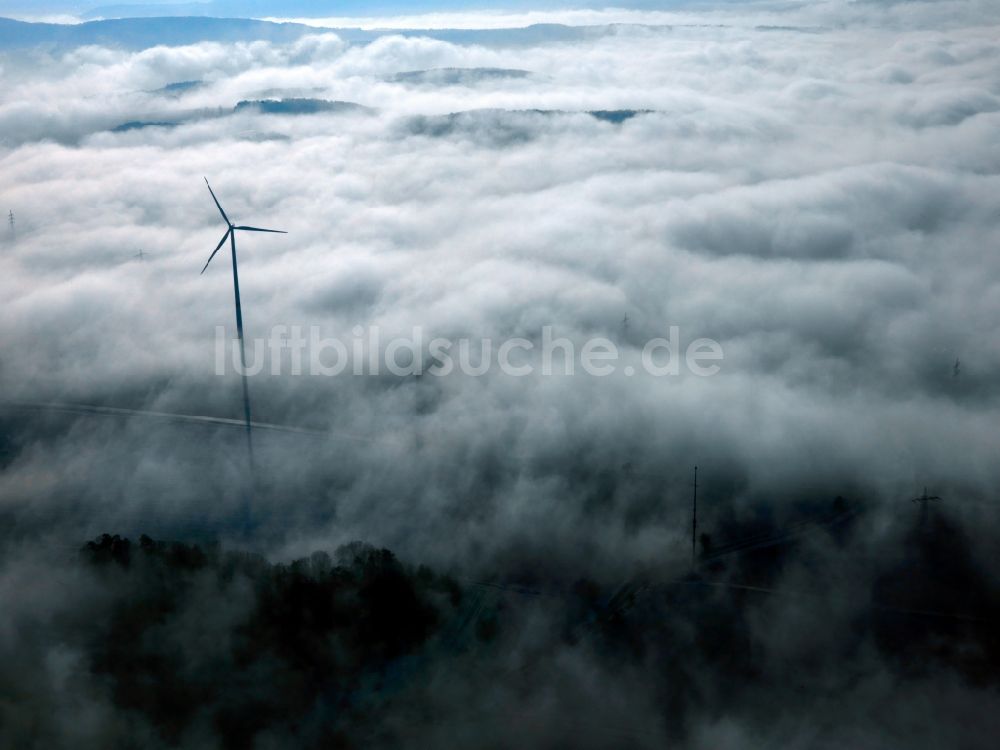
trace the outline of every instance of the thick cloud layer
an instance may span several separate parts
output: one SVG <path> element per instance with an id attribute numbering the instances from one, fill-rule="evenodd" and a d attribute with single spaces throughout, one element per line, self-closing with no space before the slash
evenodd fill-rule
<path id="1" fill-rule="evenodd" d="M 608 335 L 636 358 L 643 343 L 679 325 L 683 345 L 703 335 L 720 341 L 726 358 L 716 377 L 454 377 L 442 378 L 259 376 L 251 382 L 260 421 L 338 430 L 379 440 L 378 449 L 275 445 L 276 456 L 332 452 L 325 461 L 274 460 L 265 480 L 304 498 L 260 500 L 259 511 L 291 519 L 322 505 L 338 519 L 322 532 L 431 549 L 443 533 L 458 545 L 503 544 L 511 535 L 560 533 L 617 551 L 629 491 L 669 498 L 640 533 L 670 534 L 678 520 L 670 490 L 697 461 L 727 500 L 853 487 L 893 505 L 926 484 L 986 501 L 997 479 L 991 438 L 996 416 L 996 262 L 996 153 L 992 146 L 998 61 L 992 28 L 974 13 L 948 30 L 885 28 L 882 11 L 872 11 L 876 23 L 806 34 L 792 29 L 622 27 L 584 42 L 507 50 L 393 36 L 355 47 L 323 34 L 288 44 L 212 44 L 129 53 L 95 48 L 11 58 L 2 107 L 4 196 L 17 221 L 4 253 L 3 386 L 9 400 L 83 402 L 238 418 L 238 383 L 214 374 L 214 326 L 232 326 L 231 280 L 223 262 L 197 274 L 223 227 L 199 178 L 209 175 L 229 212 L 239 220 L 288 229 L 289 236 L 240 238 L 247 336 L 267 336 L 272 325 L 314 325 L 349 342 L 354 326 L 379 326 L 384 340 L 422 325 L 428 337 L 537 337 L 546 325 L 577 342 Z M 226 482 L 238 435 L 207 435 L 217 446 L 189 457 L 185 429 L 87 421 L 77 424 L 80 435 L 23 453 L 4 473 L 8 509 L 61 516 L 63 494 L 101 496 L 101 509 L 76 506 L 96 520 L 131 517 L 135 503 L 163 518 L 200 512 L 202 490 Z M 636 490 L 617 489 L 606 519 L 591 528 L 578 492 L 628 461 L 652 479 Z M 234 107 L 241 100 L 284 96 L 355 102 L 373 111 L 282 117 Z M 622 122 L 607 122 L 584 113 L 618 108 L 642 112 Z M 177 126 L 111 130 L 121 124 L 165 121 Z M 414 70 L 483 69 L 457 78 Z M 89 465 L 96 486 L 79 473 L 50 467 Z M 78 440 L 93 430 L 107 433 L 106 444 Z"/>
<path id="2" fill-rule="evenodd" d="M 866 554 L 901 539 L 899 529 L 920 512 L 909 500 L 928 486 L 977 562 L 995 553 L 998 320 L 999 158 L 994 139 L 1000 119 L 1000 18 L 988 3 L 828 3 L 792 11 L 747 6 L 676 15 L 672 26 L 609 26 L 505 45 L 502 34 L 476 44 L 393 34 L 362 45 L 321 30 L 290 43 L 210 43 L 130 52 L 104 46 L 10 52 L 0 62 L 0 195 L 16 219 L 0 250 L 1 511 L 6 528 L 4 582 L 29 622 L 74 588 L 73 570 L 34 593 L 40 543 L 56 555 L 103 531 L 238 544 L 284 560 L 359 539 L 467 577 L 593 578 L 603 587 L 653 567 L 661 578 L 688 569 L 691 467 L 700 466 L 699 528 L 718 540 L 752 522 L 791 523 L 841 496 L 866 509 L 855 552 Z M 638 369 L 643 344 L 677 326 L 682 346 L 702 336 L 719 341 L 725 354 L 718 375 L 545 375 L 353 376 L 295 376 L 285 371 L 249 378 L 256 420 L 325 434 L 256 430 L 257 473 L 251 482 L 239 427 L 26 406 L 57 403 L 241 419 L 239 377 L 214 375 L 217 325 L 234 333 L 232 279 L 225 253 L 197 275 L 225 228 L 203 184 L 205 175 L 235 222 L 288 230 L 288 235 L 240 235 L 240 283 L 251 360 L 266 355 L 252 344 L 277 326 L 319 326 L 324 336 L 353 341 L 356 327 L 379 329 L 383 342 L 421 326 L 426 337 L 540 341 L 546 325 L 576 345 L 607 336 Z M 559 651 L 556 684 L 580 672 L 578 708 L 592 708 L 603 672 L 580 650 Z M 755 737 L 718 717 L 689 729 L 705 747 L 754 746 Z M 356 103 L 312 114 L 272 113 L 305 104 L 239 106 L 239 102 L 293 99 Z M 646 701 L 641 670 L 620 682 L 622 704 Z M 671 733 L 652 722 L 650 746 Z M 912 687 L 915 701 L 946 689 Z M 870 675 L 865 687 L 879 696 L 883 677 Z M 964 682 L 948 699 L 964 702 Z"/>

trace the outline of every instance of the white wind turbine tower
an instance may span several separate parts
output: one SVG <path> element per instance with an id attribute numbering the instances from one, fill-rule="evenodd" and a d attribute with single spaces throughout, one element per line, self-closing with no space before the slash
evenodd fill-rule
<path id="1" fill-rule="evenodd" d="M 227 225 L 227 230 L 206 263 L 201 272 L 203 274 L 212 260 L 228 239 L 230 241 L 235 301 L 237 331 L 240 349 L 243 400 L 248 452 L 252 476 L 254 466 L 251 424 L 251 411 L 248 386 L 241 302 L 239 288 L 236 246 L 236 231 L 243 231 L 288 234 L 284 231 L 245 226 L 236 226 L 229 219 L 211 188 L 206 178 L 205 180 L 214 202 Z"/>

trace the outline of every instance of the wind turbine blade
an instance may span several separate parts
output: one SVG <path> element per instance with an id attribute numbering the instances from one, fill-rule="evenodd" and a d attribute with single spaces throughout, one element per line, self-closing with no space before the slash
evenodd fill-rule
<path id="1" fill-rule="evenodd" d="M 205 177 L 206 184 L 215 203 L 222 216 L 228 225 L 232 227 L 231 223 L 211 188 L 206 178 Z"/>
<path id="2" fill-rule="evenodd" d="M 259 228 L 247 226 L 237 226 L 233 228 L 237 230 L 248 231 L 260 232 L 273 233 L 278 233 L 287 234 L 288 232 L 280 230 L 276 230 Z"/>
<path id="3" fill-rule="evenodd" d="M 230 228 L 225 234 L 215 249 L 210 256 L 208 260 L 202 270 L 200 274 L 204 274 L 204 273 L 211 261 L 226 241 L 227 241 L 232 230 Z"/>

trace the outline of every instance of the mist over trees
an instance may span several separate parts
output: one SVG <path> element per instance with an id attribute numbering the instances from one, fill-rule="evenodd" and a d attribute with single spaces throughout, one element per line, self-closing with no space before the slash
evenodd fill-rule
<path id="1" fill-rule="evenodd" d="M 563 9 L 386 20 L 387 29 L 334 29 L 233 19 L 127 19 L 69 26 L 0 21 L 0 211 L 17 219 L 0 232 L 0 746 L 20 748 L 440 747 L 507 748 L 992 748 L 997 734 L 998 587 L 999 255 L 1000 6 L 988 0 L 903 3 L 828 1 L 634 9 Z M 526 377 L 488 367 L 479 375 L 291 373 L 292 347 L 270 347 L 295 327 L 341 343 L 441 338 L 470 345 L 522 341 Z M 199 276 L 223 229 L 204 177 L 235 224 L 279 228 L 290 234 L 240 237 L 239 277 L 252 393 L 254 469 L 248 460 L 241 385 L 222 344 L 234 338 L 233 271 L 218 259 Z M 715 375 L 644 372 L 644 347 L 679 332 L 679 349 L 707 337 L 725 354 Z M 543 372 L 543 343 L 550 334 L 578 353 L 596 340 L 614 343 L 620 358 L 608 376 Z"/>
<path id="2" fill-rule="evenodd" d="M 650 568 L 609 587 L 590 579 L 554 579 L 546 569 L 506 580 L 458 579 L 402 563 L 389 551 L 358 543 L 284 563 L 220 547 L 103 535 L 81 547 L 74 561 L 49 553 L 49 575 L 74 575 L 87 594 L 37 625 L 0 671 L 6 692 L 0 740 L 17 747 L 124 746 L 141 741 L 145 747 L 348 747 L 439 746 L 450 743 L 496 746 L 662 747 L 664 743 L 698 747 L 766 742 L 791 747 L 837 746 L 863 737 L 867 747 L 987 746 L 996 725 L 982 714 L 969 724 L 938 724 L 931 715 L 910 715 L 913 703 L 979 712 L 993 710 L 1000 681 L 1000 587 L 947 514 L 901 520 L 864 550 L 865 514 L 811 534 L 760 545 L 759 528 L 739 549 L 699 563 L 699 572 L 674 578 Z M 88 720 L 45 712 L 73 704 Z"/>

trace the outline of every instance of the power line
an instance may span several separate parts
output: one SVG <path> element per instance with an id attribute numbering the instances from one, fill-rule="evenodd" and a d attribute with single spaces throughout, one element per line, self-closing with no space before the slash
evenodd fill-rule
<path id="1" fill-rule="evenodd" d="M 698 482 L 697 478 L 698 468 L 696 465 L 694 469 L 693 496 L 692 503 L 692 520 L 691 553 L 691 558 L 692 570 L 696 565 L 696 540 L 697 518 L 697 496 Z"/>
<path id="2" fill-rule="evenodd" d="M 0 408 L 8 408 L 71 414 L 75 415 L 132 418 L 145 418 L 185 424 L 197 424 L 212 426 L 245 428 L 245 420 L 203 415 L 186 414 L 82 404 L 9 401 L 0 401 Z M 341 431 L 330 431 L 254 421 L 250 425 L 256 430 L 293 434 L 320 439 L 346 440 L 372 444 L 399 445 L 399 442 L 391 438 L 382 438 Z"/>

